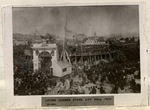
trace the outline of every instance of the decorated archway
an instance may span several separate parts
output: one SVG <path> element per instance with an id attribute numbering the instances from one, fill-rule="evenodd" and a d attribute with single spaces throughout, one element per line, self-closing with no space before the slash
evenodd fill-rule
<path id="1" fill-rule="evenodd" d="M 33 63 L 34 71 L 38 70 L 39 69 L 49 69 L 51 72 L 52 66 L 54 63 L 55 62 L 57 62 L 57 48 L 56 44 L 44 44 L 40 43 L 42 44 L 33 44 Z"/>

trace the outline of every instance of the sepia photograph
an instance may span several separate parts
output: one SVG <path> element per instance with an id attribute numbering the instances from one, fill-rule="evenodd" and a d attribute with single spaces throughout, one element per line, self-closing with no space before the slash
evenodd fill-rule
<path id="1" fill-rule="evenodd" d="M 7 108 L 11 108 L 15 109 L 22 108 L 35 108 L 60 107 L 62 106 L 67 107 L 106 106 L 123 106 L 148 105 L 148 74 L 146 45 L 146 41 L 145 9 L 145 5 L 142 3 L 118 3 L 114 2 L 104 3 L 99 2 L 93 3 L 88 3 L 72 4 L 61 4 L 35 5 L 21 5 L 7 6 L 3 8 L 3 23 L 4 49 L 4 60 L 6 92 Z"/>
<path id="2" fill-rule="evenodd" d="M 139 5 L 108 5 L 96 6 L 73 6 L 39 7 L 12 7 L 12 22 L 13 44 L 13 86 L 15 96 L 34 95 L 64 95 L 99 94 L 118 94 L 137 93 L 141 93 L 141 84 L 140 51 Z"/>

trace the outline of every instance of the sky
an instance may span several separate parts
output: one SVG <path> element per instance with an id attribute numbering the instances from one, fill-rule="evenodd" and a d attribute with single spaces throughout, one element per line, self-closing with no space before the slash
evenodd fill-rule
<path id="1" fill-rule="evenodd" d="M 44 35 L 47 33 L 51 34 L 55 34 L 57 36 L 62 37 L 65 35 L 64 32 L 64 27 L 66 23 L 67 25 L 67 29 L 71 31 L 71 33 L 67 33 L 68 36 L 72 36 L 74 34 L 84 34 L 88 36 L 92 36 L 95 33 L 100 36 L 105 36 L 115 34 L 124 34 L 128 33 L 133 34 L 138 34 L 139 32 L 139 13 L 138 6 L 136 5 L 119 5 L 121 6 L 113 5 L 107 6 L 109 5 L 105 6 L 82 6 L 62 7 L 23 7 L 17 7 L 13 8 L 13 33 L 28 34 L 32 34 L 34 33 Z"/>

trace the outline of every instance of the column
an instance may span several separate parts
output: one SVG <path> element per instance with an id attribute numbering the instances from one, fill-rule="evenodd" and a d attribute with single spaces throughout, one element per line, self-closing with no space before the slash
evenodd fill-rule
<path id="1" fill-rule="evenodd" d="M 38 54 L 37 56 L 35 50 L 33 50 L 33 67 L 34 71 L 38 70 L 38 61 L 39 63 L 38 58 Z"/>

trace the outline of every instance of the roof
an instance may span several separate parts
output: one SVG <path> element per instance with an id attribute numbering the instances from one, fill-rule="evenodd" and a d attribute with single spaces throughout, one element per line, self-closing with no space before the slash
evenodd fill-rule
<path id="1" fill-rule="evenodd" d="M 90 36 L 92 37 L 86 37 L 88 38 L 84 39 L 84 43 L 85 42 L 89 40 L 101 42 L 105 42 L 104 38 L 102 37 L 94 36 Z"/>
<path id="2" fill-rule="evenodd" d="M 56 63 L 62 68 L 66 68 L 71 66 L 69 62 L 65 61 L 60 61 Z"/>
<path id="3" fill-rule="evenodd" d="M 39 48 L 37 49 L 42 48 L 48 48 L 46 49 L 53 48 L 57 48 L 56 44 L 45 44 L 39 43 L 41 44 L 33 44 L 33 47 L 34 49 Z"/>
<path id="4" fill-rule="evenodd" d="M 98 38 L 98 36 L 92 36 L 90 37 L 86 37 L 90 40 L 97 40 Z"/>

